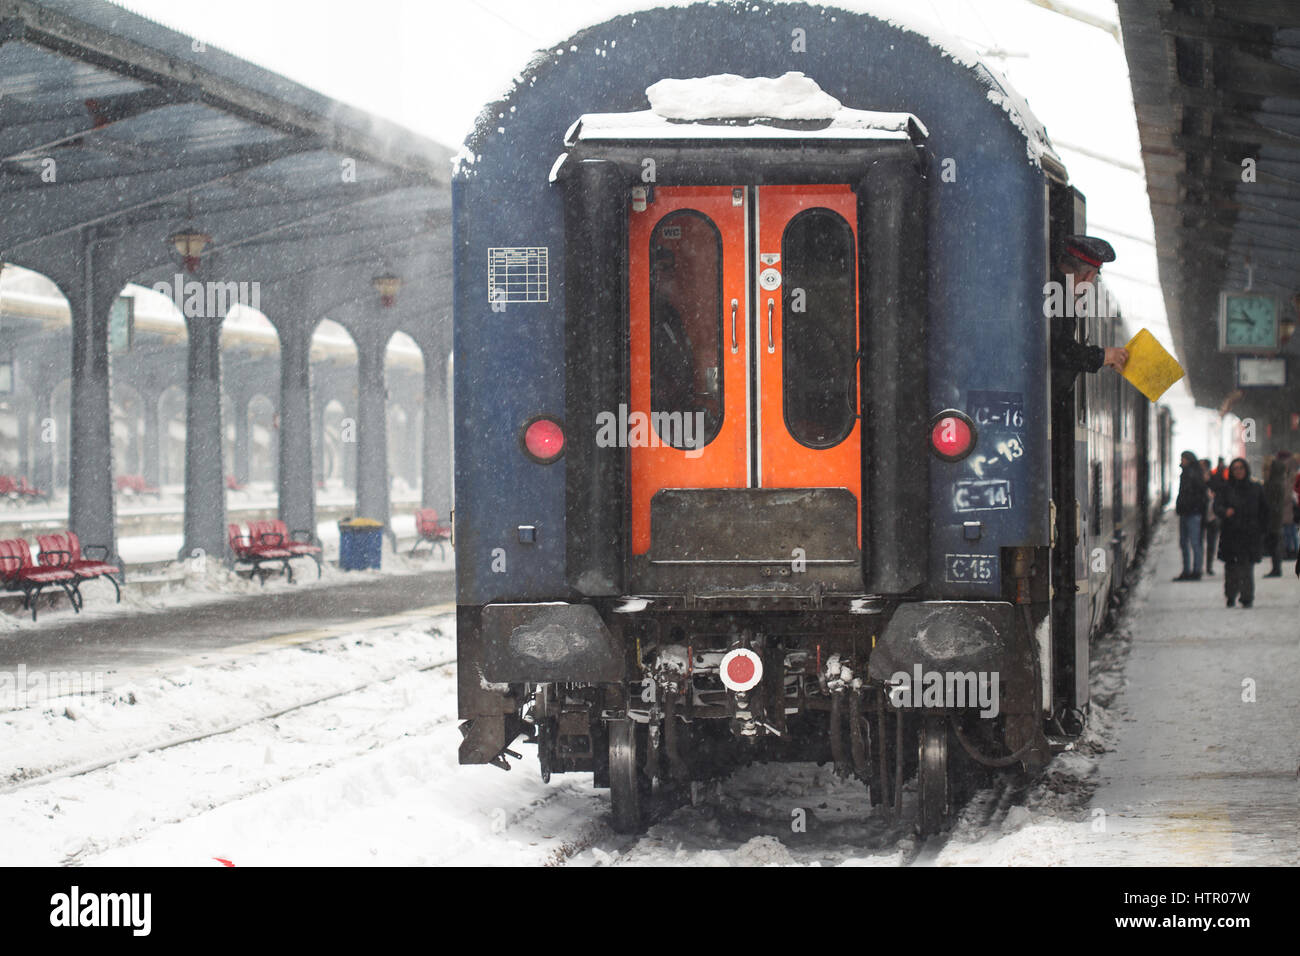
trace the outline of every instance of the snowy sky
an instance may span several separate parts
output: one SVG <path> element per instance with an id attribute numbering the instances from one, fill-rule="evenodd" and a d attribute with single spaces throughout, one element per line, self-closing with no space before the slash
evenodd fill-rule
<path id="1" fill-rule="evenodd" d="M 346 102 L 388 118 L 454 148 L 465 138 L 480 107 L 504 90 L 536 49 L 556 44 L 579 29 L 615 15 L 665 3 L 648 0 L 367 0 L 361 8 L 354 0 L 220 0 L 206 4 L 156 0 L 117 0 L 121 5 Z M 954 35 L 984 54 L 993 68 L 1000 68 L 1045 124 L 1074 181 L 1088 197 L 1089 231 L 1113 242 L 1119 258 L 1105 273 L 1133 327 L 1146 326 L 1169 347 L 1171 343 L 1159 287 L 1152 227 L 1125 58 L 1121 44 L 1105 31 L 1023 0 L 845 0 L 834 5 L 857 11 L 893 14 L 920 28 Z M 1181 424 L 1176 442 L 1203 445 L 1214 417 L 1194 409 L 1183 382 L 1165 395 Z M 1110 23 L 1119 22 L 1114 0 L 1069 0 L 1068 6 Z M 1086 71 L 1089 96 L 1079 95 L 1080 71 Z M 1079 146 L 1112 160 L 1103 162 L 1072 149 Z"/>

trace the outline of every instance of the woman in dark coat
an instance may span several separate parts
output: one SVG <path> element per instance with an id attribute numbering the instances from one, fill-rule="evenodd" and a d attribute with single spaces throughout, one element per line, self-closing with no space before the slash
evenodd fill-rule
<path id="1" fill-rule="evenodd" d="M 1251 479 L 1248 465 L 1244 459 L 1236 458 L 1231 462 L 1228 482 L 1213 504 L 1221 523 L 1218 556 L 1223 563 L 1226 605 L 1233 608 L 1239 594 L 1243 608 L 1252 607 L 1254 597 L 1253 565 L 1261 559 L 1268 514 L 1262 486 Z"/>
<path id="2" fill-rule="evenodd" d="M 1285 453 L 1280 453 L 1277 457 L 1269 461 L 1265 473 L 1264 494 L 1269 513 L 1269 519 L 1265 529 L 1264 546 L 1264 555 L 1272 560 L 1272 569 L 1265 577 L 1282 577 L 1282 558 L 1284 548 L 1283 531 L 1286 508 L 1289 504 L 1289 472 Z"/>

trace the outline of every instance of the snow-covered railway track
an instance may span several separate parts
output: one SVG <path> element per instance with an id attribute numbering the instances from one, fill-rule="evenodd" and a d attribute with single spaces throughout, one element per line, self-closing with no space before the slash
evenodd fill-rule
<path id="1" fill-rule="evenodd" d="M 447 695 L 455 660 L 443 659 L 414 665 L 325 693 L 319 693 L 208 729 L 118 752 L 109 758 L 27 778 L 0 796 L 0 811 L 22 836 L 0 850 L 0 861 L 79 864 L 95 861 L 104 854 L 126 849 L 260 794 L 282 790 L 363 757 L 373 756 L 397 744 L 455 734 L 454 696 Z"/>
<path id="2" fill-rule="evenodd" d="M 377 733 L 374 725 L 348 728 L 352 741 L 334 747 L 325 755 L 260 775 L 243 774 L 224 792 L 210 795 L 200 803 L 176 806 L 170 813 L 165 809 L 150 821 L 150 826 L 108 841 L 93 839 L 62 858 L 61 865 L 78 865 L 85 859 L 113 850 L 119 850 L 150 837 L 160 829 L 212 812 L 273 788 L 284 786 L 333 768 L 351 759 L 375 752 L 411 736 L 426 735 L 455 723 L 454 714 L 436 716 L 405 728 L 400 736 Z M 416 668 L 277 710 L 258 719 L 243 721 L 226 729 L 197 735 L 142 752 L 152 754 L 194 745 L 198 748 L 222 742 L 217 738 L 230 737 L 268 724 L 269 740 L 251 737 L 234 745 L 273 752 L 273 747 L 281 750 L 281 767 L 284 763 L 283 752 L 295 746 L 294 728 L 282 726 L 279 719 L 293 714 L 307 725 L 327 726 L 331 715 L 328 709 L 353 697 L 370 694 L 383 685 L 411 676 L 452 666 L 453 660 Z M 205 754 L 193 753 L 184 764 L 199 769 L 213 764 Z M 216 754 L 218 760 L 228 759 L 228 753 Z"/>
<path id="3" fill-rule="evenodd" d="M 220 726 L 122 750 L 107 757 L 45 772 L 39 772 L 0 786 L 0 796 L 61 779 L 85 775 L 138 757 L 233 733 L 249 726 L 297 711 L 364 691 L 369 688 L 394 681 L 406 674 L 430 671 L 456 664 L 453 658 L 418 667 L 404 669 L 339 690 L 319 695 L 265 712 L 240 718 Z"/>

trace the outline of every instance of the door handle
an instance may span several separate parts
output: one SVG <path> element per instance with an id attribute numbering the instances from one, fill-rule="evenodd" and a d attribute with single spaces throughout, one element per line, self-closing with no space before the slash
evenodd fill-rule
<path id="1" fill-rule="evenodd" d="M 731 301 L 731 353 L 736 354 L 738 351 L 736 328 L 738 304 L 738 300 L 734 298 Z"/>
<path id="2" fill-rule="evenodd" d="M 774 353 L 775 349 L 773 335 L 773 325 L 774 299 L 769 298 L 768 302 L 767 317 L 767 350 L 769 354 Z"/>

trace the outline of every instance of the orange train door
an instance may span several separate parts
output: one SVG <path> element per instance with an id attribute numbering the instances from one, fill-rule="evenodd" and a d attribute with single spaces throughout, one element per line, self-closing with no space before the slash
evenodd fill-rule
<path id="1" fill-rule="evenodd" d="M 758 391 L 760 396 L 757 446 L 759 486 L 771 488 L 844 487 L 859 501 L 858 517 L 861 528 L 861 428 L 858 416 L 857 198 L 848 185 L 828 186 L 766 186 L 757 188 L 758 247 L 755 257 L 758 274 Z"/>
<path id="2" fill-rule="evenodd" d="M 651 546 L 650 499 L 663 488 L 847 488 L 857 500 L 861 532 L 861 468 L 856 355 L 858 351 L 856 197 L 847 185 L 739 187 L 657 187 L 643 210 L 633 204 L 629 231 L 630 406 L 619 422 L 630 450 L 633 554 L 645 555 Z"/>
<path id="3" fill-rule="evenodd" d="M 640 211 L 634 203 L 629 225 L 630 406 L 619 424 L 630 453 L 633 554 L 645 554 L 650 546 L 650 500 L 660 488 L 745 488 L 748 482 L 748 365 L 746 241 L 747 190 L 725 187 L 662 187 L 654 190 L 653 199 Z"/>

